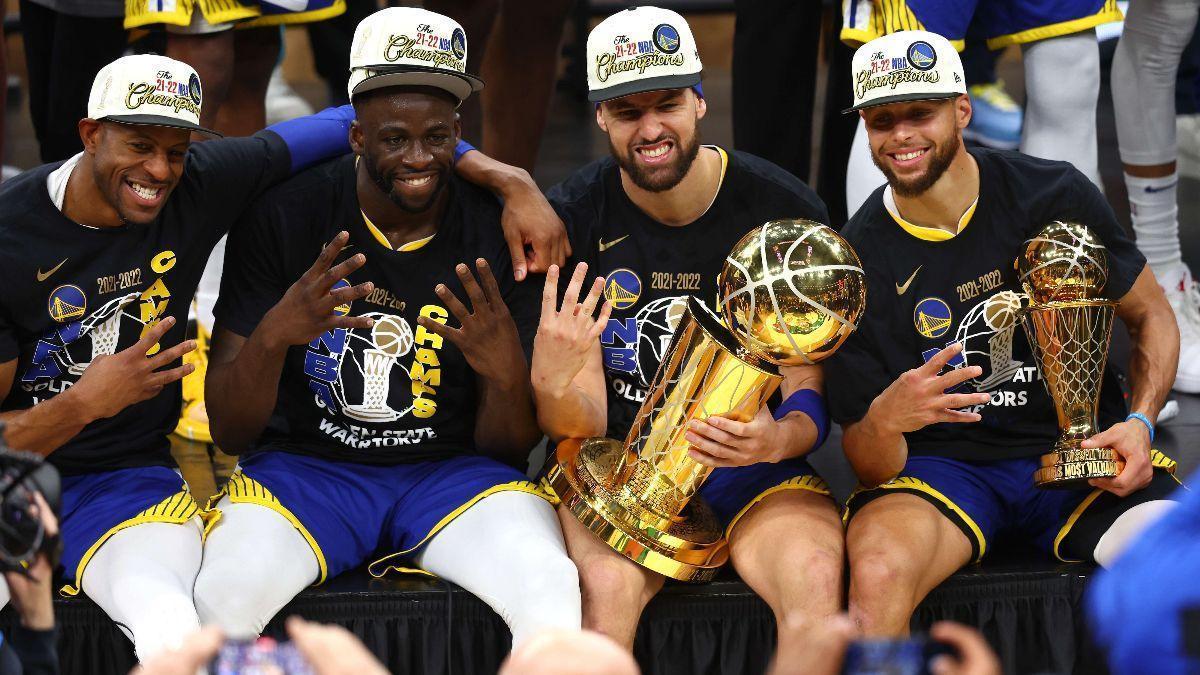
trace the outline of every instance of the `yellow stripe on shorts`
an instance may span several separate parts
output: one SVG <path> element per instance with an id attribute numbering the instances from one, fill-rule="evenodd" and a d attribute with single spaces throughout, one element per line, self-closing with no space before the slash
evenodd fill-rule
<path id="1" fill-rule="evenodd" d="M 188 26 L 191 22 L 194 11 L 199 10 L 209 24 L 215 24 L 238 21 L 255 18 L 261 15 L 257 2 L 250 0 L 125 0 L 125 13 L 124 28 L 130 29 L 161 24 Z"/>

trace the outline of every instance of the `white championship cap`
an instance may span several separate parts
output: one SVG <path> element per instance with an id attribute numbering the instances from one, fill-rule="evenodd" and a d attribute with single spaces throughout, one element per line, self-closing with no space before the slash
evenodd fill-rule
<path id="1" fill-rule="evenodd" d="M 843 112 L 857 111 L 863 108 L 898 102 L 952 98 L 967 93 L 962 63 L 957 52 L 946 38 L 934 33 L 914 30 L 896 32 L 867 42 L 857 49 L 852 62 L 854 106 Z"/>
<path id="2" fill-rule="evenodd" d="M 587 41 L 587 77 L 590 102 L 599 102 L 648 91 L 694 87 L 701 82 L 702 66 L 694 36 L 684 18 L 676 12 L 651 6 L 643 6 L 621 11 L 605 19 L 590 32 Z"/>
<path id="3" fill-rule="evenodd" d="M 460 101 L 483 88 L 482 79 L 466 73 L 467 39 L 462 27 L 453 19 L 424 9 L 408 7 L 390 7 L 371 14 L 359 23 L 353 37 L 350 58 L 351 73 L 348 85 L 349 96 L 375 89 L 393 86 L 430 86 L 445 90 Z"/>
<path id="4" fill-rule="evenodd" d="M 103 67 L 95 77 L 89 98 L 87 113 L 89 118 L 97 120 L 109 120 L 123 123 L 162 126 L 192 130 L 215 136 L 221 134 L 200 126 L 202 91 L 200 80 L 195 70 L 185 63 L 163 56 L 146 54 L 121 57 Z"/>

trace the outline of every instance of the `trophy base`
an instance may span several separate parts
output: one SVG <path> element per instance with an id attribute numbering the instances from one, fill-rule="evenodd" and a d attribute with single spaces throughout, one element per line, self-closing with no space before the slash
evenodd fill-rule
<path id="1" fill-rule="evenodd" d="M 612 439 L 598 437 L 584 440 L 572 439 L 561 442 L 548 463 L 547 482 L 562 502 L 580 522 L 615 550 L 631 560 L 655 572 L 681 581 L 696 582 L 710 581 L 729 558 L 727 542 L 711 508 L 698 497 L 691 498 L 677 517 L 667 519 L 650 512 L 625 493 L 616 482 L 626 464 L 626 451 L 621 443 Z"/>
<path id="2" fill-rule="evenodd" d="M 1118 453 L 1108 448 L 1086 449 L 1074 447 L 1056 450 L 1041 456 L 1041 467 L 1034 473 L 1034 482 L 1037 487 L 1045 489 L 1070 489 L 1087 487 L 1089 480 L 1099 478 L 1115 478 L 1124 466 Z"/>

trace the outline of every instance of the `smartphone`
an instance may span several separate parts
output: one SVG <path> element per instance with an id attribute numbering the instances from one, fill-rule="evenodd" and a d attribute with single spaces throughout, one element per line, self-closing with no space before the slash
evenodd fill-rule
<path id="1" fill-rule="evenodd" d="M 857 640 L 849 645 L 843 662 L 842 675 L 929 675 L 930 665 L 934 658 L 943 654 L 954 655 L 953 650 L 946 644 L 931 640 L 923 636 L 915 636 L 902 639 Z"/>
<path id="2" fill-rule="evenodd" d="M 313 671 L 293 644 L 289 642 L 278 642 L 266 636 L 256 640 L 242 641 L 229 641 L 224 644 L 210 666 L 209 671 L 210 675 L 313 675 Z"/>

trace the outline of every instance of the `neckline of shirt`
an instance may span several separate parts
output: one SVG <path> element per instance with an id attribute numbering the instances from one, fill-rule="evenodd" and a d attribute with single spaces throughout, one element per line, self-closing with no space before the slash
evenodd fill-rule
<path id="1" fill-rule="evenodd" d="M 59 167 L 49 172 L 46 179 L 46 185 L 48 196 L 51 202 L 63 218 L 75 225 L 90 230 L 97 231 L 103 229 L 97 227 L 79 223 L 67 217 L 63 210 L 64 206 L 67 187 L 70 178 L 83 155 L 82 151 L 62 162 Z"/>
<path id="2" fill-rule="evenodd" d="M 717 188 L 705 209 L 692 221 L 683 225 L 675 226 L 665 224 L 652 217 L 639 207 L 629 196 L 625 191 L 620 180 L 620 167 L 616 166 L 618 174 L 617 187 L 622 198 L 635 210 L 652 223 L 669 231 L 679 231 L 702 220 L 711 212 L 712 208 L 721 195 L 728 172 L 730 157 L 726 150 L 714 144 L 702 144 L 700 148 L 708 148 L 717 152 L 721 161 L 721 168 Z"/>
<path id="3" fill-rule="evenodd" d="M 939 228 L 928 227 L 915 224 L 905 219 L 900 215 L 890 183 L 884 188 L 883 197 L 883 205 L 890 216 L 903 230 L 912 236 L 923 240 L 937 242 L 946 241 L 954 238 L 963 232 L 969 224 L 979 203 L 980 195 L 978 195 L 959 218 L 956 231 L 952 232 Z"/>
<path id="4" fill-rule="evenodd" d="M 408 242 L 398 247 L 394 247 L 384 234 L 371 220 L 359 204 L 359 213 L 366 230 L 380 246 L 390 251 L 398 253 L 409 253 L 417 251 L 423 248 L 437 236 L 438 230 L 425 237 Z M 356 192 L 357 186 L 356 171 L 361 157 L 355 156 L 353 164 L 354 168 L 351 172 L 350 186 L 356 202 L 358 202 Z"/>

